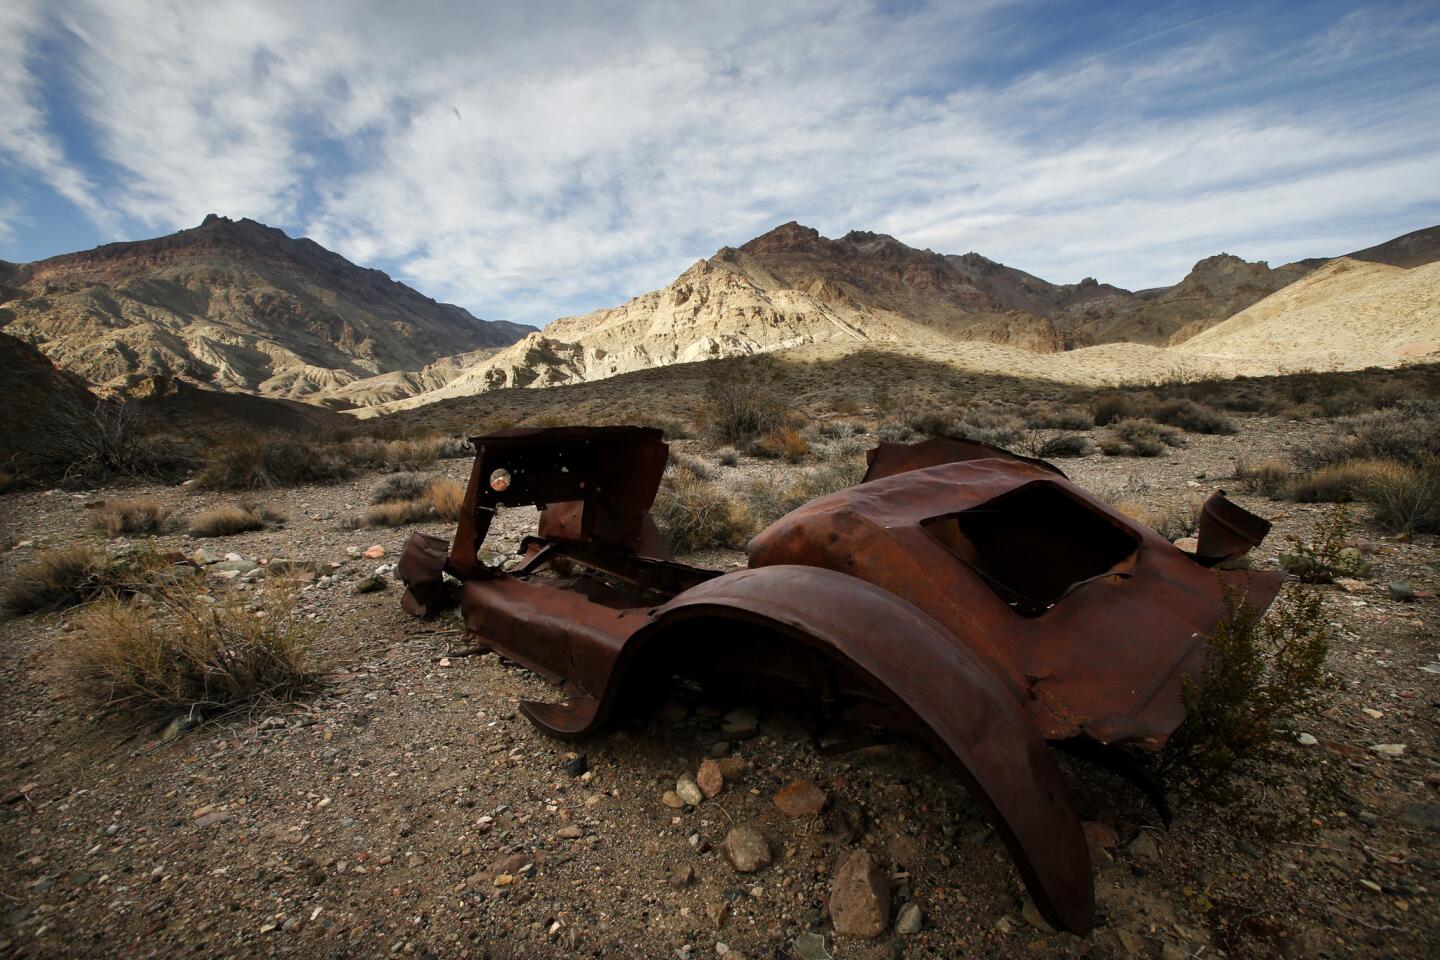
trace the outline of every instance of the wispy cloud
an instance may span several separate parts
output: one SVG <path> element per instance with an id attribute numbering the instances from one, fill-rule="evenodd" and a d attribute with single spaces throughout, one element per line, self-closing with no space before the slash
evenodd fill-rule
<path id="1" fill-rule="evenodd" d="M 794 217 L 832 235 L 857 226 L 951 253 L 973 249 L 1059 281 L 1091 275 L 1135 287 L 1172 282 L 1194 261 L 1219 249 L 1277 259 L 1339 251 L 1321 244 L 1371 242 L 1440 218 L 1440 70 L 1440 17 L 1425 7 L 1318 8 L 1300 26 L 1287 8 L 1242 5 L 1203 16 L 1143 3 L 1131 24 L 1083 31 L 1056 46 L 1049 26 L 1077 14 L 1065 4 L 615 3 L 575 5 L 309 2 L 66 2 L 45 9 L 13 0 L 0 11 L 0 149 L 100 222 L 111 217 L 129 231 L 189 226 L 210 210 L 276 222 L 492 316 L 540 322 L 662 285 L 689 261 Z M 83 121 L 86 156 L 68 155 L 44 106 L 60 90 Z M 35 53 L 42 38 L 67 55 L 42 64 Z"/>

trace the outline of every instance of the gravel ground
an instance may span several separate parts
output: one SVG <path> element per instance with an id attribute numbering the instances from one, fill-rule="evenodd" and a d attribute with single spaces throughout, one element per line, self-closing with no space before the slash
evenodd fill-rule
<path id="1" fill-rule="evenodd" d="M 401 613 L 398 588 L 357 595 L 352 584 L 394 558 L 407 530 L 345 531 L 339 521 L 367 503 L 378 475 L 341 485 L 272 491 L 262 498 L 291 515 L 283 528 L 200 542 L 166 535 L 164 546 L 313 561 L 338 581 L 303 593 L 304 612 L 323 627 L 317 653 L 326 679 L 319 693 L 297 704 L 195 729 L 173 740 L 93 712 L 53 669 L 59 647 L 85 642 L 62 613 L 0 622 L 0 790 L 1 956 L 70 956 L 809 957 L 1052 957 L 1426 957 L 1436 955 L 1440 806 L 1436 715 L 1440 601 L 1391 601 L 1385 585 L 1404 578 L 1423 594 L 1437 590 L 1437 538 L 1397 542 L 1372 531 L 1374 575 L 1358 594 L 1327 587 L 1339 636 L 1329 665 L 1347 684 L 1305 728 L 1341 779 L 1345 806 L 1302 842 L 1266 845 L 1231 833 L 1210 809 L 1181 809 L 1169 831 L 1133 790 L 1098 771 L 1067 764 L 1077 808 L 1092 827 L 1100 923 L 1087 939 L 1044 930 L 1001 844 L 954 777 L 917 744 L 900 743 L 824 758 L 796 719 L 763 712 L 756 737 L 721 744 L 725 713 L 740 706 L 678 695 L 655 716 L 574 746 L 542 737 L 516 712 L 517 699 L 554 696 L 540 678 L 491 656 L 439 659 L 466 642 L 451 617 L 424 624 Z M 1237 437 L 1192 437 L 1186 448 L 1152 460 L 1093 457 L 1061 463 L 1075 481 L 1159 508 L 1205 495 L 1231 473 L 1235 459 L 1283 456 L 1312 437 L 1313 425 L 1253 417 Z M 189 515 L 235 497 L 140 486 L 84 495 L 53 491 L 0 497 L 0 544 L 0 578 L 30 559 L 36 549 L 91 537 L 86 506 L 104 496 L 156 498 Z M 920 914 L 919 930 L 866 940 L 837 936 L 826 904 L 839 854 L 855 847 L 872 852 L 892 893 L 891 913 Z M 1277 521 L 1255 562 L 1271 566 L 1288 536 L 1307 537 L 1324 509 L 1235 494 L 1240 503 Z M 751 874 L 736 873 L 720 848 L 734 825 L 754 825 L 767 836 L 775 863 Z M 729 758 L 724 789 L 694 806 L 669 807 L 667 795 L 710 754 Z M 772 798 L 795 779 L 819 785 L 830 801 L 827 815 L 788 817 Z M 720 475 L 778 478 L 785 468 L 748 460 Z M 513 546 L 534 513 L 507 511 L 498 531 Z M 742 557 L 717 551 L 690 560 L 728 567 Z M 439 471 L 463 482 L 469 464 L 450 460 Z M 375 544 L 386 548 L 380 561 L 346 554 Z M 1374 744 L 1404 744 L 1401 756 L 1376 754 Z"/>

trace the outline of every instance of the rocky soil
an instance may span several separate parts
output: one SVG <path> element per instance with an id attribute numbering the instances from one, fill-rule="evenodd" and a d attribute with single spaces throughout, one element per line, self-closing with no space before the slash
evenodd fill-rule
<path id="1" fill-rule="evenodd" d="M 402 614 L 397 587 L 357 594 L 355 585 L 394 559 L 407 530 L 345 531 L 340 521 L 366 504 L 377 476 L 342 485 L 273 491 L 263 498 L 291 515 L 285 527 L 204 542 L 167 534 L 166 547 L 257 560 L 313 560 L 322 575 L 303 592 L 304 613 L 323 626 L 317 654 L 325 684 L 310 699 L 181 732 L 131 725 L 75 698 L 55 666 L 61 648 L 86 642 L 63 613 L 0 622 L 0 895 L 0 956 L 27 956 L 843 957 L 1428 957 L 1440 951 L 1440 772 L 1436 717 L 1440 656 L 1436 537 L 1399 542 L 1360 528 L 1373 544 L 1372 577 L 1350 589 L 1327 587 L 1338 638 L 1329 665 L 1347 684 L 1304 729 L 1341 786 L 1342 805 L 1301 842 L 1269 844 L 1232 830 L 1212 808 L 1182 808 L 1170 830 L 1131 788 L 1086 766 L 1066 765 L 1091 840 L 1100 922 L 1086 939 L 1050 931 L 1029 903 L 1006 852 L 959 782 L 919 745 L 905 742 L 823 757 L 796 718 L 678 692 L 651 718 L 574 745 L 541 737 L 516 710 L 517 699 L 554 696 L 539 677 L 491 656 L 454 656 L 467 642 L 453 617 L 425 623 Z M 1152 460 L 1094 457 L 1062 463 L 1074 480 L 1160 509 L 1222 486 L 1240 454 L 1255 462 L 1307 443 L 1311 425 L 1252 417 L 1239 437 L 1191 437 L 1186 448 Z M 51 491 L 0 497 L 0 579 L 45 547 L 91 537 L 87 507 L 98 495 Z M 1235 497 L 1277 523 L 1255 562 L 1272 566 L 1289 536 L 1308 537 L 1325 508 Z M 236 498 L 172 487 L 111 490 L 101 495 L 154 497 L 189 515 Z M 534 518 L 530 511 L 508 511 L 498 528 L 512 547 Z M 728 479 L 776 467 L 745 460 L 719 472 Z M 1392 600 L 1390 582 L 1408 582 L 1417 598 Z M 693 558 L 710 564 L 739 564 L 739 553 Z M 441 471 L 463 481 L 467 464 L 451 460 Z M 223 589 L 250 589 L 242 573 Z"/>

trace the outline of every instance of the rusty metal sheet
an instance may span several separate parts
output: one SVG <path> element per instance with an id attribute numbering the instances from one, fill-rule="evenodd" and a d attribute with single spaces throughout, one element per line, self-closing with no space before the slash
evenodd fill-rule
<path id="1" fill-rule="evenodd" d="M 649 515 L 668 452 L 657 430 L 619 427 L 505 431 L 475 438 L 477 453 L 458 528 L 447 555 L 435 538 L 411 537 L 397 571 L 407 584 L 406 609 L 425 616 L 444 604 L 446 572 L 458 580 L 463 620 L 482 642 L 563 686 L 563 702 L 521 704 L 531 721 L 557 736 L 582 736 L 602 727 L 621 709 L 662 685 L 656 655 L 721 681 L 740 673 L 759 685 L 823 690 L 821 701 L 854 716 L 921 734 L 958 762 L 961 775 L 1000 829 L 1035 901 L 1051 924 L 1079 933 L 1089 928 L 1093 899 L 1083 838 L 1045 743 L 1161 746 L 1183 720 L 1182 677 L 1201 677 L 1208 637 L 1225 615 L 1227 586 L 1263 611 L 1279 590 L 1280 574 L 1205 568 L 1233 558 L 1263 539 L 1269 524 L 1216 494 L 1202 513 L 1199 556 L 1192 557 L 1076 486 L 1050 464 L 956 437 L 878 447 L 863 483 L 805 504 L 757 536 L 748 547 L 749 570 L 723 574 L 673 561 Z M 520 561 L 509 570 L 480 562 L 478 553 L 496 508 L 530 504 L 541 508 L 536 535 L 523 540 Z"/>

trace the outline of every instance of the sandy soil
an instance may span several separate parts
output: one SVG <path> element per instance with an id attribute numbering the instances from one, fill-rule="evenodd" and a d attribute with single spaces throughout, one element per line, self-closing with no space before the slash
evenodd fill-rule
<path id="1" fill-rule="evenodd" d="M 1305 726 L 1342 782 L 1345 805 L 1302 843 L 1267 845 L 1231 833 L 1211 809 L 1183 808 L 1169 831 L 1131 788 L 1089 768 L 1066 765 L 1081 815 L 1114 829 L 1116 845 L 1093 849 L 1100 922 L 1087 939 L 1049 932 L 1030 922 L 1019 877 L 962 786 L 920 746 L 904 743 L 824 758 L 793 717 L 764 713 L 758 736 L 725 748 L 749 770 L 695 809 L 671 810 L 661 797 L 717 745 L 721 712 L 742 705 L 681 699 L 660 715 L 574 746 L 541 737 L 515 710 L 516 699 L 554 695 L 538 677 L 490 656 L 436 661 L 463 640 L 455 621 L 417 622 L 400 612 L 398 589 L 356 595 L 351 586 L 378 563 L 348 557 L 345 547 L 384 546 L 391 561 L 407 531 L 345 532 L 339 520 L 368 501 L 376 476 L 341 485 L 274 491 L 265 498 L 291 513 L 285 528 L 204 542 L 207 550 L 339 564 L 337 584 L 304 593 L 305 612 L 323 626 L 318 652 L 327 681 L 318 695 L 279 710 L 207 726 L 165 743 L 74 698 L 53 665 L 62 646 L 86 642 L 63 613 L 0 622 L 0 790 L 1 956 L 781 957 L 812 948 L 817 934 L 832 957 L 1428 957 L 1440 950 L 1436 900 L 1440 889 L 1440 773 L 1436 718 L 1440 601 L 1393 602 L 1385 584 L 1403 578 L 1424 592 L 1438 588 L 1436 537 L 1397 543 L 1375 534 L 1374 576 L 1360 594 L 1327 587 L 1338 639 L 1329 664 L 1348 686 Z M 771 802 L 776 790 L 797 777 L 819 783 L 835 806 L 857 804 L 867 825 L 856 840 L 888 866 L 896 899 L 922 907 L 922 931 L 865 941 L 834 937 L 825 902 L 839 845 L 819 821 L 786 819 Z M 1152 460 L 1093 457 L 1062 464 L 1076 481 L 1157 507 L 1206 494 L 1231 474 L 1235 458 L 1279 456 L 1310 441 L 1316 425 L 1252 417 L 1237 437 L 1191 437 L 1187 447 Z M 85 506 L 98 496 L 49 491 L 0 497 L 0 542 L 24 542 L 0 556 L 2 578 L 38 549 L 90 537 Z M 1277 522 L 1256 563 L 1272 566 L 1288 536 L 1308 536 L 1323 509 L 1236 495 L 1240 502 Z M 733 823 L 755 824 L 771 837 L 777 862 L 759 873 L 739 876 L 715 849 Z M 153 496 L 189 514 L 233 498 L 146 486 L 104 494 Z M 534 514 L 509 511 L 499 531 L 512 546 Z M 779 468 L 747 460 L 721 471 L 727 481 Z M 738 553 L 695 558 L 714 565 L 740 562 Z M 1370 748 L 1398 742 L 1406 751 L 1390 759 Z M 573 776 L 572 749 L 586 756 L 588 772 Z M 161 542 L 188 551 L 201 544 L 171 535 Z M 442 472 L 463 480 L 466 463 L 451 460 Z"/>

